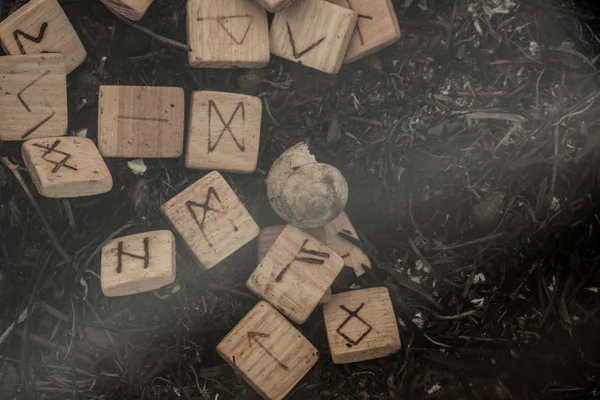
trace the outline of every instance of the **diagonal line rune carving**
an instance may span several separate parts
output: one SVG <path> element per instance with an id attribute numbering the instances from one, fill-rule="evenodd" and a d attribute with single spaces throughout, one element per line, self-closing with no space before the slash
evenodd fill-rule
<path id="1" fill-rule="evenodd" d="M 226 131 L 229 133 L 236 145 L 241 152 L 245 152 L 246 149 L 243 136 L 239 141 L 231 129 L 231 124 L 240 109 L 241 113 L 242 122 L 245 122 L 245 106 L 243 102 L 240 101 L 226 123 L 222 114 L 216 104 L 213 100 L 209 100 L 208 118 L 209 130 L 208 153 L 212 153 L 217 147 Z M 213 110 L 217 114 L 223 125 L 223 128 L 214 143 L 212 141 L 212 127 Z"/>
<path id="2" fill-rule="evenodd" d="M 34 43 L 39 44 L 44 38 L 46 31 L 48 27 L 48 22 L 43 22 L 40 27 L 39 31 L 38 36 L 33 36 L 20 30 L 16 30 L 13 32 L 13 36 L 20 50 L 21 54 L 27 54 L 23 45 L 21 41 L 20 36 Z M 42 54 L 45 51 L 41 51 Z"/>
<path id="3" fill-rule="evenodd" d="M 28 113 L 32 112 L 31 108 L 24 98 L 24 93 L 51 72 L 48 70 L 35 79 L 17 93 L 17 98 L 21 103 Z M 47 100 L 48 99 L 42 98 L 47 107 L 51 110 L 50 114 L 43 119 L 31 128 L 27 129 L 25 133 L 21 137 L 23 140 L 32 134 L 43 125 L 55 116 L 55 112 L 52 107 Z"/>
<path id="4" fill-rule="evenodd" d="M 254 16 L 250 14 L 246 14 L 242 15 L 225 16 L 217 17 L 197 17 L 197 21 L 216 21 L 219 25 L 228 35 L 235 43 L 239 45 L 243 44 L 247 36 L 251 26 L 253 22 Z M 241 39 L 236 38 L 235 36 L 229 29 L 224 22 L 230 19 L 243 19 L 249 19 L 249 23 L 245 30 Z"/>
<path id="5" fill-rule="evenodd" d="M 298 52 L 291 28 L 291 27 L 288 21 L 286 21 L 287 31 L 289 40 L 292 50 L 294 58 L 298 59 L 299 58 L 311 51 L 320 45 L 327 37 L 323 37 L 312 44 L 303 50 Z"/>
<path id="6" fill-rule="evenodd" d="M 33 144 L 33 146 L 44 149 L 45 151 L 41 158 L 48 162 L 55 165 L 51 172 L 56 173 L 63 167 L 76 171 L 77 171 L 77 168 L 67 164 L 68 160 L 71 158 L 71 154 L 56 149 L 61 142 L 58 138 L 52 145 L 43 145 L 36 143 Z M 52 154 L 58 154 L 64 156 L 59 162 L 46 158 Z"/>
<path id="7" fill-rule="evenodd" d="M 336 330 L 336 332 L 348 342 L 346 345 L 349 348 L 360 343 L 372 330 L 372 326 L 359 316 L 358 314 L 363 307 L 364 307 L 365 303 L 362 303 L 357 309 L 353 311 L 345 307 L 344 305 L 340 305 L 340 309 L 341 309 L 348 313 L 348 316 Z M 363 324 L 367 329 L 363 332 L 359 338 L 353 339 L 346 335 L 342 330 L 353 318 L 355 318 Z"/>
<path id="8" fill-rule="evenodd" d="M 361 19 L 368 20 L 373 20 L 372 16 L 362 14 L 358 14 L 358 19 L 354 32 L 358 35 L 361 46 L 364 46 L 365 42 L 363 34 L 360 25 Z M 351 0 L 346 0 L 349 9 L 354 11 L 353 6 L 352 8 Z"/>

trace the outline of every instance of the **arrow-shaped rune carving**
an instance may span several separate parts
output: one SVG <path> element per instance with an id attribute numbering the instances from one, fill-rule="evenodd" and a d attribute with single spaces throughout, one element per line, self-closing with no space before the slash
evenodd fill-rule
<path id="1" fill-rule="evenodd" d="M 297 50 L 295 40 L 294 40 L 292 32 L 291 27 L 288 21 L 286 21 L 287 31 L 294 58 L 298 59 L 299 58 L 306 54 L 318 46 L 327 38 L 323 37 L 309 46 L 305 49 L 299 52 Z"/>
<path id="2" fill-rule="evenodd" d="M 26 91 L 50 73 L 50 70 L 48 70 L 35 79 L 21 90 L 17 93 L 17 97 L 21 103 L 28 113 L 32 112 L 31 108 L 28 103 L 24 100 L 23 96 Z M 54 117 L 55 113 L 54 109 L 53 109 L 45 97 L 43 100 L 47 107 L 50 109 L 51 113 L 38 123 L 24 133 L 21 138 L 25 139 L 47 122 Z"/>
<path id="3" fill-rule="evenodd" d="M 259 332 L 252 332 L 248 331 L 247 335 L 250 347 L 252 347 L 252 342 L 254 342 L 264 350 L 267 355 L 271 358 L 285 371 L 289 371 L 289 367 L 288 367 L 273 355 L 270 350 L 267 349 L 259 340 L 259 338 L 269 338 L 271 335 Z"/>

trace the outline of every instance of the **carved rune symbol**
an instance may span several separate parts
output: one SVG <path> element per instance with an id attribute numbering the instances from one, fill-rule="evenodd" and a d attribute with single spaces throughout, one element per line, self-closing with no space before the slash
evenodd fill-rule
<path id="1" fill-rule="evenodd" d="M 24 100 L 23 96 L 26 91 L 50 73 L 50 70 L 48 70 L 35 79 L 26 86 L 19 92 L 17 93 L 17 97 L 21 103 L 28 113 L 32 112 L 31 108 L 28 103 Z M 29 136 L 47 122 L 54 117 L 55 113 L 54 109 L 52 108 L 47 99 L 44 98 L 42 99 L 46 105 L 51 111 L 51 113 L 35 125 L 27 130 L 21 137 L 23 140 Z"/>
<path id="2" fill-rule="evenodd" d="M 305 263 L 317 265 L 324 265 L 325 260 L 317 258 L 309 257 L 304 257 L 300 254 L 305 254 L 318 257 L 324 258 L 328 258 L 331 256 L 325 252 L 321 252 L 314 250 L 310 250 L 305 247 L 308 242 L 308 239 L 303 242 L 303 243 L 298 253 L 290 263 L 279 273 L 275 280 L 277 282 L 282 282 L 283 278 L 286 273 L 290 268 L 295 261 L 303 262 Z"/>
<path id="3" fill-rule="evenodd" d="M 27 54 L 23 45 L 21 41 L 20 36 L 34 43 L 38 44 L 44 39 L 45 33 L 48 27 L 48 23 L 44 22 L 40 27 L 39 31 L 38 36 L 33 36 L 26 33 L 20 30 L 16 30 L 13 32 L 13 36 L 20 50 L 21 54 Z"/>
<path id="4" fill-rule="evenodd" d="M 342 322 L 342 324 L 337 328 L 336 332 L 341 336 L 348 342 L 346 345 L 349 348 L 360 343 L 372 330 L 372 326 L 362 319 L 358 314 L 360 310 L 365 306 L 363 302 L 356 310 L 352 311 L 342 305 L 339 307 L 350 315 Z M 357 339 L 353 339 L 346 335 L 342 330 L 353 318 L 356 318 L 358 322 L 365 326 L 365 330 Z"/>
<path id="5" fill-rule="evenodd" d="M 288 367 L 277 358 L 275 357 L 273 353 L 264 346 L 259 340 L 259 338 L 269 338 L 271 335 L 259 332 L 248 332 L 247 335 L 250 347 L 252 347 L 252 342 L 254 342 L 264 350 L 267 355 L 271 358 L 285 371 L 289 371 L 289 367 Z"/>
<path id="6" fill-rule="evenodd" d="M 294 40 L 292 32 L 291 27 L 288 21 L 286 21 L 287 31 L 294 58 L 298 59 L 299 58 L 306 54 L 318 46 L 327 38 L 323 37 L 309 46 L 305 49 L 299 52 L 297 50 L 295 40 Z"/>
<path id="7" fill-rule="evenodd" d="M 373 20 L 373 17 L 368 15 L 358 14 L 358 19 L 354 32 L 358 35 L 361 46 L 364 46 L 365 43 L 363 35 L 361 29 L 361 19 L 366 20 Z M 354 10 L 351 3 L 351 0 L 346 0 L 348 7 L 350 10 Z"/>
<path id="8" fill-rule="evenodd" d="M 209 130 L 208 153 L 212 153 L 217 147 L 225 132 L 228 131 L 240 151 L 245 153 L 245 146 L 243 137 L 240 142 L 231 129 L 231 124 L 239 110 L 241 110 L 241 116 L 243 123 L 245 120 L 245 107 L 243 102 L 239 102 L 237 106 L 231 115 L 228 122 L 226 122 L 216 104 L 212 99 L 209 102 L 208 118 Z M 223 124 L 223 128 L 214 144 L 212 142 L 212 118 L 213 108 L 216 113 Z"/>
<path id="9" fill-rule="evenodd" d="M 207 17 L 205 18 L 201 17 L 197 17 L 197 21 L 216 21 L 219 25 L 228 35 L 235 43 L 239 45 L 243 44 L 247 36 L 253 21 L 254 16 L 249 14 L 239 15 L 216 17 Z M 248 24 L 241 38 L 242 39 L 237 38 L 231 30 L 227 26 L 225 23 L 234 19 L 244 19 L 248 21 Z M 232 26 L 237 26 L 237 22 L 235 22 Z"/>
<path id="10" fill-rule="evenodd" d="M 142 256 L 123 251 L 123 243 L 121 240 L 118 244 L 118 260 L 117 273 L 122 273 L 122 257 L 125 255 L 134 258 L 144 260 L 144 269 L 147 269 L 149 266 L 149 238 L 144 238 L 143 242 L 144 244 L 144 255 Z"/>
<path id="11" fill-rule="evenodd" d="M 212 243 L 204 231 L 207 214 L 211 212 L 223 214 L 225 210 L 213 208 L 211 205 L 211 199 L 215 199 L 222 208 L 222 203 L 217 192 L 213 187 L 209 187 L 206 197 L 205 203 L 200 203 L 189 200 L 185 203 L 187 208 L 206 241 L 211 248 L 214 247 Z M 233 220 L 229 219 L 235 233 L 240 230 Z M 194 208 L 202 208 L 202 219 L 200 220 Z"/>
<path id="12" fill-rule="evenodd" d="M 64 167 L 72 170 L 77 171 L 77 168 L 67 164 L 67 161 L 71 158 L 71 154 L 56 149 L 61 142 L 60 140 L 56 140 L 52 145 L 41 145 L 36 143 L 32 145 L 46 150 L 41 158 L 50 163 L 55 165 L 51 172 L 55 173 L 60 170 L 60 168 Z M 58 154 L 63 156 L 62 160 L 57 161 L 47 158 L 53 154 Z"/>

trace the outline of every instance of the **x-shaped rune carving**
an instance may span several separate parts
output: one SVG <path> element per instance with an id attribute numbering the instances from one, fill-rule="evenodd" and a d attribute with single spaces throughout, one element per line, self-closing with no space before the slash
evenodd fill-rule
<path id="1" fill-rule="evenodd" d="M 245 107 L 243 102 L 239 102 L 237 106 L 229 118 L 228 122 L 226 122 L 216 104 L 213 100 L 209 100 L 208 120 L 209 127 L 208 153 L 212 153 L 217 147 L 225 132 L 229 132 L 236 145 L 241 152 L 246 152 L 243 136 L 239 141 L 231 129 L 231 124 L 240 109 L 241 111 L 241 116 L 243 123 L 245 120 Z M 213 110 L 217 114 L 223 125 L 224 126 L 213 145 L 212 141 L 212 122 Z"/>
<path id="2" fill-rule="evenodd" d="M 190 200 L 186 202 L 186 206 L 192 217 L 200 230 L 210 248 L 214 247 L 212 243 L 208 237 L 205 232 L 205 225 L 207 214 L 210 212 L 218 213 L 219 214 L 223 214 L 223 210 L 214 208 L 211 205 L 211 199 L 215 199 L 222 207 L 222 203 L 217 192 L 213 187 L 209 187 L 206 197 L 206 199 L 204 203 L 195 202 Z M 240 230 L 233 220 L 229 219 L 235 233 Z M 202 217 L 203 218 L 199 219 L 196 213 L 195 208 L 202 208 Z"/>
<path id="3" fill-rule="evenodd" d="M 77 171 L 77 168 L 67 164 L 67 162 L 70 158 L 71 154 L 61 151 L 56 149 L 61 142 L 60 140 L 56 140 L 52 145 L 41 145 L 36 143 L 32 145 L 46 150 L 41 158 L 50 163 L 56 166 L 52 169 L 52 173 L 56 173 L 58 171 L 63 167 L 73 170 Z M 53 153 L 59 154 L 64 156 L 64 158 L 58 161 L 59 162 L 46 158 Z"/>
<path id="4" fill-rule="evenodd" d="M 360 343 L 373 329 L 367 322 L 358 315 L 359 311 L 365 306 L 363 302 L 357 309 L 353 311 L 342 305 L 341 304 L 340 308 L 349 314 L 348 316 L 337 329 L 336 332 L 341 336 L 348 342 L 346 345 L 349 348 Z M 353 339 L 348 336 L 341 331 L 353 318 L 355 318 L 364 325 L 365 325 L 366 329 L 357 339 Z"/>

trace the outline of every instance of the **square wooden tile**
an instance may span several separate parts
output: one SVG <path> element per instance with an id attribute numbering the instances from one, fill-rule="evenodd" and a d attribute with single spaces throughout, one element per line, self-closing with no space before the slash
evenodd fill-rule
<path id="1" fill-rule="evenodd" d="M 384 287 L 380 287 L 347 292 L 333 295 L 331 300 L 323 306 L 323 311 L 328 339 L 333 362 L 339 364 L 363 361 L 387 356 L 399 351 L 401 346 L 399 332 L 396 318 L 388 290 Z"/>
<path id="2" fill-rule="evenodd" d="M 66 198 L 87 196 L 105 193 L 111 190 L 113 183 L 111 174 L 93 141 L 87 138 L 71 137 L 63 137 L 59 138 L 49 138 L 33 139 L 25 142 L 22 147 L 22 156 L 37 189 L 42 196 L 53 198 Z"/>
<path id="3" fill-rule="evenodd" d="M 64 59 L 61 54 L 33 54 L 20 56 L 6 56 L 0 57 L 0 122 L 0 140 L 6 141 L 21 140 L 43 137 L 55 137 L 65 135 L 68 123 L 67 104 L 66 73 Z"/>
<path id="4" fill-rule="evenodd" d="M 103 3 L 109 8 L 127 18 L 133 20 L 137 21 L 142 19 L 145 14 L 150 6 L 154 0 L 99 0 Z"/>
<path id="5" fill-rule="evenodd" d="M 206 269 L 210 269 L 256 237 L 259 232 L 259 228 L 249 213 L 220 173 L 213 171 L 205 176 L 170 200 L 161 206 L 161 210 L 184 240 L 191 250 L 198 262 Z"/>
<path id="6" fill-rule="evenodd" d="M 253 1 L 245 0 L 188 0 L 187 11 L 188 43 L 193 50 L 188 54 L 191 67 L 214 68 L 229 68 L 234 67 L 257 68 L 266 66 L 270 60 L 268 25 L 266 11 Z"/>
<path id="7" fill-rule="evenodd" d="M 252 173 L 256 170 L 259 149 L 262 111 L 262 103 L 259 97 L 230 93 L 207 91 L 193 92 L 189 133 L 186 154 L 186 168 L 208 169 L 244 173 Z"/>
<path id="8" fill-rule="evenodd" d="M 217 346 L 217 350 L 221 357 L 247 381 L 264 399 L 275 400 L 283 399 L 308 372 L 318 359 L 319 355 L 315 347 L 282 315 L 266 301 L 260 301 L 234 328 Z"/>
<path id="9" fill-rule="evenodd" d="M 0 42 L 6 54 L 17 55 L 47 53 L 63 53 L 67 73 L 71 72 L 85 60 L 87 53 L 81 41 L 57 0 L 32 0 L 0 22 Z"/>
<path id="10" fill-rule="evenodd" d="M 103 293 L 108 297 L 117 296 L 122 296 L 151 291 L 173 283 L 176 276 L 176 252 L 174 236 L 169 230 L 161 230 L 136 234 L 115 239 L 111 241 L 103 247 L 101 259 L 101 285 Z"/>
<path id="11" fill-rule="evenodd" d="M 310 235 L 298 228 L 291 225 L 287 225 L 247 281 L 246 286 L 255 294 L 271 303 L 290 319 L 299 324 L 304 323 L 326 293 L 343 267 L 343 261 L 341 257 Z"/>
<path id="12" fill-rule="evenodd" d="M 400 39 L 401 34 L 397 17 L 391 0 L 328 0 L 331 2 L 340 6 L 355 10 L 358 14 L 358 19 L 344 62 L 349 63 L 356 61 L 370 54 L 372 54 L 388 46 Z"/>
<path id="13" fill-rule="evenodd" d="M 344 211 L 339 216 L 324 226 L 325 235 L 325 239 L 324 243 L 342 257 L 346 266 L 351 267 L 354 271 L 357 277 L 359 277 L 365 274 L 365 268 L 371 268 L 372 266 L 369 257 L 365 254 L 363 250 L 356 246 L 349 240 L 344 238 L 340 234 L 345 235 L 358 241 L 358 236 L 350 220 Z"/>
<path id="14" fill-rule="evenodd" d="M 106 157 L 141 158 L 178 158 L 183 152 L 185 100 L 183 89 L 174 87 L 105 86 L 100 86 L 99 103 L 98 140 L 101 154 Z"/>
<path id="15" fill-rule="evenodd" d="M 336 74 L 340 69 L 356 24 L 358 14 L 352 10 L 321 0 L 303 0 L 295 2 L 275 15 L 270 32 L 270 45 L 272 54 L 327 73 Z"/>
<path id="16" fill-rule="evenodd" d="M 294 0 L 256 0 L 259 4 L 263 6 L 266 10 L 272 13 L 276 13 L 280 11 L 284 8 L 290 5 Z"/>

